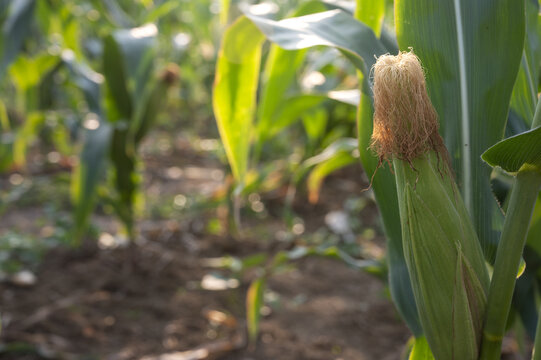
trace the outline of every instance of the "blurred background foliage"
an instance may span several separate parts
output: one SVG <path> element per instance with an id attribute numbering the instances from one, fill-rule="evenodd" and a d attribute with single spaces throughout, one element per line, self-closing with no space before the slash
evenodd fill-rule
<path id="1" fill-rule="evenodd" d="M 268 104 L 257 115 L 259 123 L 241 197 L 235 191 L 212 111 L 212 92 L 217 56 L 223 32 L 250 2 L 207 0 L 120 1 L 104 0 L 2 0 L 0 4 L 1 24 L 0 63 L 0 167 L 3 185 L 0 190 L 0 210 L 3 215 L 26 206 L 43 205 L 53 225 L 45 227 L 48 244 L 80 245 L 84 239 L 97 239 L 101 231 L 92 214 L 111 216 L 121 224 L 115 238 L 133 240 L 138 237 L 138 219 L 195 218 L 203 211 L 225 208 L 225 220 L 210 220 L 208 227 L 212 232 L 239 236 L 235 213 L 250 214 L 260 218 L 269 215 L 261 196 L 286 198 L 285 205 L 277 212 L 293 236 L 302 232 L 304 220 L 291 207 L 297 189 L 308 194 L 309 201 L 316 203 L 324 178 L 333 172 L 357 161 L 356 128 L 357 79 L 354 68 L 336 50 L 322 48 L 294 55 L 269 44 L 264 45 L 261 77 L 268 85 L 261 95 Z M 223 164 L 225 176 L 218 172 L 208 173 L 216 180 L 224 179 L 223 186 L 209 194 L 183 193 L 171 198 L 147 196 L 149 180 L 143 170 L 149 165 L 171 179 L 178 178 L 179 167 L 160 168 L 160 164 L 147 164 L 154 154 L 165 154 L 169 157 L 182 157 L 183 153 L 174 150 L 180 138 L 190 147 Z M 275 19 L 325 8 L 313 1 L 281 0 L 259 4 L 252 8 Z M 351 198 L 351 215 L 337 214 L 338 228 L 346 218 L 346 233 L 357 226 L 356 212 L 367 205 L 361 198 Z M 22 251 L 34 252 L 28 244 L 36 241 L 21 235 L 21 241 L 11 241 L 19 235 L 9 232 L 5 244 L 26 244 Z M 328 256 L 345 258 L 349 255 L 331 249 Z M 298 57 L 293 68 L 286 61 L 290 56 Z M 359 256 L 359 249 L 350 246 L 350 255 Z M 42 247 L 37 245 L 35 254 L 42 254 Z M 325 253 L 326 245 L 315 252 Z"/>

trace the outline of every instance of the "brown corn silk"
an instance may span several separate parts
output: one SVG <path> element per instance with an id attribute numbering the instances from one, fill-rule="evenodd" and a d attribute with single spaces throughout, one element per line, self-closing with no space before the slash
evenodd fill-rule
<path id="1" fill-rule="evenodd" d="M 438 119 L 427 93 L 424 72 L 416 55 L 412 52 L 401 52 L 397 56 L 385 55 L 379 57 L 373 68 L 374 80 L 374 125 L 370 148 L 380 157 L 380 162 L 387 161 L 395 157 L 411 164 L 411 161 L 430 150 L 436 151 L 439 156 L 443 155 L 446 160 L 448 156 L 442 139 L 438 132 Z"/>

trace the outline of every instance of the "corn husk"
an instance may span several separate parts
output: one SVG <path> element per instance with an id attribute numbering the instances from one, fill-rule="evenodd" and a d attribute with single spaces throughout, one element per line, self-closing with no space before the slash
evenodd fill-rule
<path id="1" fill-rule="evenodd" d="M 447 151 L 438 132 L 437 116 L 426 93 L 424 77 L 419 61 L 413 53 L 403 53 L 396 57 L 388 56 L 379 59 L 374 72 L 375 115 L 372 147 L 380 157 L 381 161 L 392 161 L 397 184 L 405 257 L 422 326 L 436 360 L 476 360 L 479 352 L 489 279 L 482 251 L 475 231 L 456 185 L 449 164 Z"/>

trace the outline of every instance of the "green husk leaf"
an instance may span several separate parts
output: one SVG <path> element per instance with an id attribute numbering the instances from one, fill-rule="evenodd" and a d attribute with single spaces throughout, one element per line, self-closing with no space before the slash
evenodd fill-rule
<path id="1" fill-rule="evenodd" d="M 489 281 L 481 249 L 470 221 L 466 214 L 461 198 L 448 173 L 442 172 L 443 163 L 438 162 L 437 155 L 432 152 L 425 156 L 415 159 L 409 164 L 400 160 L 394 160 L 404 241 L 404 250 L 422 325 L 429 344 L 437 359 L 474 359 L 478 352 L 482 321 L 486 304 L 486 293 Z"/>

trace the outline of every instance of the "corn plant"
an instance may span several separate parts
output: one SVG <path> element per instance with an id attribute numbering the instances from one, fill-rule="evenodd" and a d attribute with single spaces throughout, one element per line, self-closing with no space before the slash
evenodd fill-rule
<path id="1" fill-rule="evenodd" d="M 244 182 L 253 134 L 260 125 L 254 123 L 262 44 L 265 38 L 283 48 L 292 59 L 309 47 L 328 46 L 338 49 L 357 69 L 359 78 L 358 133 L 360 160 L 372 183 L 387 239 L 390 290 L 398 310 L 412 331 L 416 340 L 409 359 L 499 359 L 510 311 L 518 313 L 528 333 L 534 338 L 537 313 L 535 302 L 538 264 L 540 206 L 537 201 L 541 179 L 540 118 L 537 92 L 539 75 L 540 51 L 537 1 L 486 0 L 473 2 L 457 0 L 435 2 L 423 0 L 394 0 L 394 33 L 383 20 L 391 9 L 385 1 L 357 0 L 354 10 L 340 2 L 323 2 L 330 10 L 321 10 L 319 2 L 308 2 L 303 6 L 314 6 L 313 14 L 278 21 L 246 11 L 225 33 L 217 68 L 214 97 L 215 113 L 233 173 L 240 184 Z M 389 53 L 399 56 L 386 58 L 387 77 L 380 77 L 379 83 L 394 89 L 378 100 L 374 98 L 377 87 L 371 74 L 376 58 Z M 421 145 L 421 151 L 405 153 L 389 145 L 394 136 L 410 147 Z M 505 184 L 506 175 L 513 183 L 498 194 L 498 203 L 491 188 Z M 398 54 L 412 48 L 426 72 L 426 79 L 414 55 Z M 427 136 L 425 142 L 419 141 L 419 131 Z M 525 260 L 526 270 L 522 272 L 521 255 Z M 492 277 L 488 276 L 487 265 L 493 268 Z"/>
<path id="2" fill-rule="evenodd" d="M 188 85 L 179 93 L 180 101 L 176 102 L 181 117 L 209 118 L 208 90 L 214 65 L 209 59 L 213 53 L 202 54 L 197 47 L 210 46 L 215 20 L 210 9 L 210 1 L 184 2 L 176 0 L 156 1 L 61 1 L 0 1 L 0 80 L 4 96 L 0 100 L 0 171 L 24 170 L 27 150 L 44 132 L 49 123 L 55 123 L 53 147 L 64 156 L 66 168 L 73 166 L 72 199 L 74 206 L 73 244 L 77 244 L 85 234 L 89 219 L 98 199 L 109 209 L 113 209 L 123 223 L 129 237 L 134 237 L 134 221 L 142 206 L 142 195 L 139 190 L 141 164 L 137 155 L 137 148 L 162 110 L 161 106 L 166 98 L 166 91 L 176 77 L 176 68 L 163 66 L 169 61 L 180 63 Z"/>
<path id="3" fill-rule="evenodd" d="M 37 138 L 45 124 L 45 118 L 54 115 L 57 108 L 80 101 L 80 97 L 50 85 L 54 75 L 61 75 L 68 87 L 80 87 L 88 108 L 81 125 L 83 144 L 80 159 L 73 172 L 72 193 L 75 206 L 74 217 L 74 230 L 71 237 L 73 244 L 77 244 L 85 233 L 89 217 L 94 207 L 100 182 L 106 177 L 112 186 L 103 188 L 102 194 L 124 224 L 128 236 L 134 238 L 134 223 L 139 195 L 138 186 L 140 179 L 136 152 L 138 145 L 150 128 L 166 96 L 167 89 L 175 79 L 175 70 L 168 69 L 159 76 L 154 65 L 157 42 L 157 28 L 154 24 L 122 30 L 111 30 L 112 26 L 105 24 L 98 24 L 96 32 L 104 31 L 110 34 L 104 37 L 102 52 L 102 73 L 93 72 L 90 67 L 78 39 L 81 30 L 89 30 L 79 24 L 70 11 L 79 5 L 75 3 L 51 3 L 26 0 L 14 2 L 2 2 L 2 54 L 0 62 L 0 76 L 6 75 L 15 88 L 14 105 L 10 104 L 7 112 L 4 102 L 0 101 L 0 116 L 3 139 L 14 139 L 1 145 L 0 164 L 3 169 L 25 166 L 27 147 Z M 64 143 L 55 143 L 57 148 L 67 148 L 66 155 L 73 153 L 69 130 L 63 124 L 56 129 L 63 132 L 61 137 Z M 19 128 L 11 128 L 7 114 L 9 110 L 21 113 L 24 120 Z M 41 41 L 30 41 L 28 35 L 37 32 Z M 154 13 L 153 20 L 159 19 L 161 13 Z M 19 53 L 24 44 L 27 48 L 25 53 Z M 88 37 L 98 36 L 89 31 Z"/>
<path id="4" fill-rule="evenodd" d="M 104 176 L 109 162 L 112 166 L 108 172 L 113 191 L 106 192 L 105 196 L 123 223 L 130 239 L 134 239 L 134 224 L 137 208 L 138 188 L 140 181 L 137 157 L 137 147 L 148 131 L 166 97 L 168 87 L 176 80 L 176 70 L 172 68 L 164 70 L 161 75 L 156 74 L 153 66 L 155 37 L 158 31 L 155 25 L 150 24 L 142 27 L 117 31 L 105 38 L 103 56 L 103 76 L 68 59 L 76 76 L 76 81 L 84 93 L 90 110 L 87 115 L 85 137 L 80 163 L 74 173 L 73 188 L 73 198 L 76 205 L 74 238 L 77 242 L 84 233 L 90 215 L 94 206 L 98 185 Z M 106 85 L 102 96 L 103 78 Z"/>

